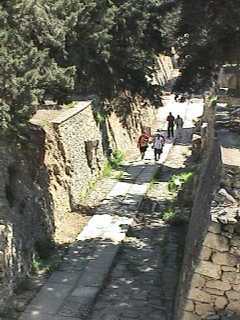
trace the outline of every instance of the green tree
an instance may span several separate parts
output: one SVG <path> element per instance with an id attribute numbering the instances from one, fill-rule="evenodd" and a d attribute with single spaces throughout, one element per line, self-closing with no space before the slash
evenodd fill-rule
<path id="1" fill-rule="evenodd" d="M 4 130 L 18 131 L 26 125 L 28 119 L 35 110 L 34 105 L 47 96 L 62 102 L 71 92 L 84 93 L 97 93 L 102 99 L 116 96 L 126 89 L 134 93 L 146 96 L 153 92 L 149 79 L 153 73 L 156 54 L 168 50 L 172 44 L 172 34 L 177 21 L 174 1 L 158 0 L 66 0 L 5 0 L 0 5 L 0 63 L 0 127 Z"/>
<path id="2" fill-rule="evenodd" d="M 0 7 L 0 40 L 1 38 L 0 50 L 0 125 L 2 133 L 15 132 L 23 129 L 34 110 L 34 106 L 44 95 L 47 88 L 51 87 L 57 90 L 62 87 L 69 89 L 73 87 L 74 81 L 74 68 L 61 68 L 51 56 L 49 46 L 61 46 L 63 39 L 62 35 L 51 30 L 53 21 L 48 13 L 48 7 L 39 2 L 33 1 L 5 1 Z M 49 28 L 49 32 L 45 31 Z"/>
<path id="3" fill-rule="evenodd" d="M 176 46 L 180 55 L 180 64 L 182 71 L 182 77 L 177 84 L 177 89 L 186 90 L 203 89 L 211 85 L 214 75 L 224 63 L 235 61 L 240 51 L 240 1 L 230 0 L 213 0 L 209 1 L 205 0 L 194 1 L 192 0 L 186 1 L 180 0 L 182 8 L 181 14 L 181 18 L 178 29 Z"/>

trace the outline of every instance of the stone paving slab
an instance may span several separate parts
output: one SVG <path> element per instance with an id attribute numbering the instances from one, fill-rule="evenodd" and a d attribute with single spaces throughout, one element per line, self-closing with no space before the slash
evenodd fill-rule
<path id="1" fill-rule="evenodd" d="M 30 315 L 33 315 L 32 319 L 35 319 L 35 315 L 41 315 L 46 313 L 49 315 L 55 315 L 62 304 L 70 292 L 71 292 L 72 286 L 67 285 L 63 285 L 59 283 L 47 283 L 47 284 L 43 286 L 37 296 L 32 300 L 31 304 L 27 307 L 25 312 L 21 318 L 20 316 L 20 320 L 25 320 L 25 313 L 28 314 L 29 319 L 30 319 Z"/>
<path id="2" fill-rule="evenodd" d="M 48 280 L 48 284 L 55 283 L 71 286 L 71 288 L 75 284 L 79 277 L 79 275 L 78 273 L 74 273 L 65 271 L 57 271 L 53 273 Z"/>
<path id="3" fill-rule="evenodd" d="M 21 317 L 20 320 L 82 320 L 78 317 L 76 318 L 70 317 L 60 316 L 58 315 L 54 316 L 46 313 L 42 314 L 35 312 L 37 313 L 24 313 L 24 317 Z"/>

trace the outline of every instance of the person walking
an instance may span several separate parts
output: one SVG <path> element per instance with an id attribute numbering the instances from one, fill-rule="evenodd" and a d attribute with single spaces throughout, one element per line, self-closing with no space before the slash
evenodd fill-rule
<path id="1" fill-rule="evenodd" d="M 150 136 L 145 132 L 143 132 L 140 136 L 138 140 L 138 147 L 140 151 L 141 157 L 141 159 L 144 159 L 145 153 L 148 147 L 149 140 Z"/>
<path id="2" fill-rule="evenodd" d="M 179 116 L 181 115 L 177 115 L 177 118 L 175 119 L 176 129 L 176 136 L 177 138 L 181 138 L 182 136 L 182 130 L 184 123 L 183 119 Z"/>
<path id="3" fill-rule="evenodd" d="M 174 137 L 174 127 L 175 119 L 171 112 L 170 112 L 166 120 L 167 120 L 168 124 L 167 130 L 168 132 L 168 138 L 173 137 Z"/>
<path id="4" fill-rule="evenodd" d="M 162 154 L 163 147 L 165 143 L 165 139 L 163 135 L 160 134 L 159 129 L 155 137 L 154 138 L 153 143 L 154 155 L 155 161 L 158 161 L 160 158 L 161 152 Z"/>

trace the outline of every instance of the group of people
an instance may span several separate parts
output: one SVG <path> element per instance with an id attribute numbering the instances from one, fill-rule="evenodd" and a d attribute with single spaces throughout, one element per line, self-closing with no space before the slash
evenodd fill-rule
<path id="1" fill-rule="evenodd" d="M 141 134 L 138 140 L 138 147 L 140 151 L 141 157 L 141 159 L 144 159 L 145 153 L 150 143 L 151 144 L 154 151 L 154 157 L 155 161 L 158 161 L 163 150 L 163 147 L 165 143 L 165 138 L 163 134 L 159 131 L 159 128 L 154 136 L 152 136 L 145 131 Z M 176 118 L 173 116 L 171 112 L 170 112 L 166 120 L 167 122 L 167 128 L 168 138 L 174 137 L 174 129 L 176 125 L 176 133 L 179 138 L 181 137 L 181 131 L 183 127 L 184 122 L 182 118 L 178 114 Z"/>
<path id="2" fill-rule="evenodd" d="M 174 128 L 176 125 L 176 133 L 180 138 L 181 136 L 181 129 L 183 128 L 184 122 L 182 118 L 178 114 L 176 118 L 173 116 L 171 112 L 170 112 L 167 118 L 167 122 L 168 124 L 167 126 L 168 138 L 174 137 Z"/>
<path id="3" fill-rule="evenodd" d="M 138 140 L 138 147 L 140 151 L 141 157 L 141 159 L 144 159 L 145 153 L 150 143 L 152 143 L 152 147 L 154 151 L 154 155 L 155 161 L 158 161 L 162 152 L 164 144 L 165 144 L 165 137 L 161 134 L 160 130 L 157 130 L 157 133 L 153 137 L 148 134 L 147 132 L 143 132 L 140 136 Z"/>

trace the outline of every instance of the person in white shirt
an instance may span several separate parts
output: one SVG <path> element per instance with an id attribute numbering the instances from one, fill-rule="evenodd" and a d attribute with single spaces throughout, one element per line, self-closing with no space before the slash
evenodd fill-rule
<path id="1" fill-rule="evenodd" d="M 181 115 L 177 115 L 176 120 L 175 118 L 176 132 L 176 136 L 177 138 L 181 138 L 182 136 L 182 130 L 184 123 L 183 119 L 179 116 Z"/>
<path id="2" fill-rule="evenodd" d="M 160 134 L 159 129 L 155 137 L 154 138 L 153 143 L 154 155 L 155 161 L 158 161 L 160 158 L 161 152 L 162 154 L 163 147 L 165 143 L 165 139 L 163 135 Z"/>

